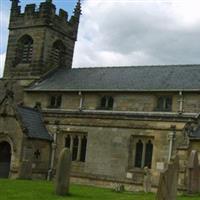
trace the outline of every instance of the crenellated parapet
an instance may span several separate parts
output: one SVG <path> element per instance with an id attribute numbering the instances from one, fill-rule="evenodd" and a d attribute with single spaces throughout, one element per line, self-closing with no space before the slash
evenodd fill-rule
<path id="1" fill-rule="evenodd" d="M 78 29 L 79 19 L 81 12 L 81 5 L 79 0 L 74 10 L 74 13 L 69 20 L 68 16 L 68 12 L 62 9 L 59 10 L 59 14 L 56 14 L 56 7 L 52 2 L 52 0 L 46 0 L 45 2 L 41 2 L 38 8 L 35 4 L 27 4 L 23 13 L 21 10 L 21 6 L 19 6 L 19 0 L 11 0 L 12 2 L 11 10 L 10 21 L 9 29 L 12 30 L 13 29 L 24 28 L 40 26 L 47 26 L 60 31 L 62 34 L 67 35 L 73 39 L 76 40 L 77 36 L 76 36 Z"/>

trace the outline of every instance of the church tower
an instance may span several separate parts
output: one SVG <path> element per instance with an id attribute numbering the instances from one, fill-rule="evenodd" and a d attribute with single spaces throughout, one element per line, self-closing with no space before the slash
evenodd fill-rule
<path id="1" fill-rule="evenodd" d="M 79 0 L 78 1 L 73 14 L 69 20 L 68 17 L 68 13 L 60 8 L 58 16 L 56 13 L 56 7 L 51 0 L 47 0 L 41 3 L 37 9 L 35 4 L 26 5 L 25 10 L 22 14 L 21 9 L 19 4 L 19 0 L 11 0 L 12 2 L 10 17 L 8 46 L 4 72 L 4 78 L 11 78 L 22 80 L 34 80 L 40 77 L 47 72 L 55 68 L 60 67 L 71 68 L 75 43 L 77 39 L 78 28 L 81 11 L 81 4 Z"/>

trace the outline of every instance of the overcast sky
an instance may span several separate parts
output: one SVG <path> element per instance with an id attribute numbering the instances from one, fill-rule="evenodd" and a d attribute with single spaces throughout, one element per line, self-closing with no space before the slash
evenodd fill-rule
<path id="1" fill-rule="evenodd" d="M 176 64 L 200 64 L 200 44 L 199 40 L 200 36 L 200 0 L 110 0 L 84 0 L 82 4 L 83 15 L 81 17 L 78 39 L 76 44 L 73 67 L 118 66 L 141 65 Z M 0 73 L 1 75 L 3 68 L 6 48 L 7 32 L 9 10 L 8 3 L 5 6 L 3 2 L 9 0 L 0 0 L 1 2 L 1 44 L 0 56 L 1 60 Z M 62 7 L 71 11 L 75 3 L 75 0 L 54 0 L 55 4 L 59 3 L 57 7 Z M 40 0 L 20 0 L 23 2 L 37 2 Z"/>

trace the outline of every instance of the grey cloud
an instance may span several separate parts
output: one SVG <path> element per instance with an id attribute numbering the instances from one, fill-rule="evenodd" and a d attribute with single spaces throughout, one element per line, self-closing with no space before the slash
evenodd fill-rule
<path id="1" fill-rule="evenodd" d="M 200 22 L 190 26 L 183 24 L 169 3 L 133 3 L 127 1 L 126 4 L 122 1 L 117 3 L 102 3 L 100 7 L 98 4 L 95 11 L 94 6 L 94 2 L 88 15 L 83 16 L 82 20 L 84 23 L 80 25 L 80 32 L 78 41 L 75 56 L 74 65 L 84 66 L 93 65 L 97 66 L 118 65 L 125 65 L 123 64 L 134 65 L 171 64 L 200 63 L 200 49 L 198 45 L 198 39 L 200 31 Z M 86 9 L 90 9 L 91 0 L 89 0 L 85 3 Z M 118 58 L 109 60 L 109 54 L 114 58 L 115 53 Z M 90 42 L 83 38 L 87 35 L 88 31 Z M 107 54 L 101 52 L 107 52 Z M 100 53 L 103 56 L 99 56 Z"/>

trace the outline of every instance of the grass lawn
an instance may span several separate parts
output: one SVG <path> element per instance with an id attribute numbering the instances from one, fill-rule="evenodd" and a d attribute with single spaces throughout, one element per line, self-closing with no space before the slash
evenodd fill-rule
<path id="1" fill-rule="evenodd" d="M 71 200 L 123 200 L 154 200 L 155 198 L 154 194 L 132 193 L 128 192 L 120 193 L 113 192 L 112 190 L 93 187 L 84 186 L 76 185 L 72 185 L 70 189 L 70 196 L 64 197 L 59 197 L 54 194 L 53 182 L 39 181 L 30 181 L 14 180 L 10 180 L 0 179 L 0 200 L 62 200 L 66 199 Z M 200 200 L 200 196 L 192 197 L 185 197 L 181 196 L 183 197 L 178 197 L 178 200 Z"/>

